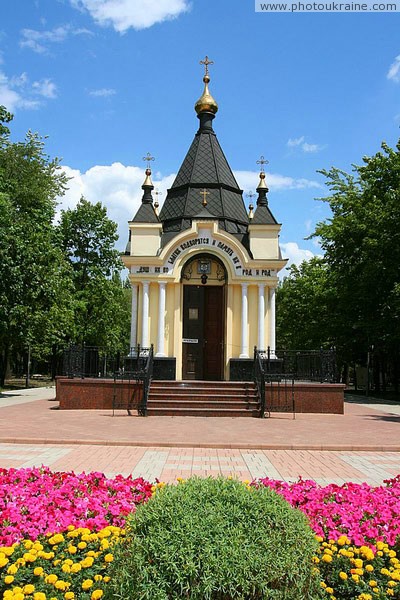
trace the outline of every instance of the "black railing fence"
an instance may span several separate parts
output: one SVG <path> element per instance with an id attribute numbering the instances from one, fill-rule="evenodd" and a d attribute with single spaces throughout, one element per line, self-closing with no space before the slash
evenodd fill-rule
<path id="1" fill-rule="evenodd" d="M 296 381 L 308 381 L 324 383 L 333 383 L 337 382 L 336 352 L 334 348 L 315 350 L 286 350 L 278 349 L 274 351 L 268 347 L 266 350 L 256 349 L 264 368 L 265 374 L 279 373 L 283 375 L 288 375 Z"/>

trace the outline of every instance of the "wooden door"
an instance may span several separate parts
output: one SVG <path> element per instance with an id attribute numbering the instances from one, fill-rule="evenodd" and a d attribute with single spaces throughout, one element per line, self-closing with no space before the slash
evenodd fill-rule
<path id="1" fill-rule="evenodd" d="M 182 373 L 183 379 L 204 380 L 216 381 L 223 379 L 224 333 L 225 326 L 224 315 L 224 286 L 191 286 L 184 286 L 183 319 L 183 366 Z"/>
<path id="2" fill-rule="evenodd" d="M 223 360 L 224 348 L 223 339 L 224 339 L 223 296 L 224 288 L 221 286 L 204 287 L 205 296 L 204 303 L 204 364 L 204 380 L 217 381 L 223 379 Z"/>
<path id="3" fill-rule="evenodd" d="M 199 286 L 184 286 L 183 313 L 183 379 L 203 379 L 203 352 L 204 340 L 203 336 L 204 318 L 204 289 Z"/>

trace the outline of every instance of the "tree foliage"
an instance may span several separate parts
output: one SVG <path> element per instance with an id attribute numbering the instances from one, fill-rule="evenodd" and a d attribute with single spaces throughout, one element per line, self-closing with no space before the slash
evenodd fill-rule
<path id="1" fill-rule="evenodd" d="M 75 313 L 75 341 L 84 342 L 111 350 L 121 350 L 128 347 L 130 314 L 129 309 L 129 298 L 120 277 L 123 266 L 118 252 L 114 246 L 117 239 L 117 225 L 108 218 L 106 209 L 100 202 L 93 204 L 82 197 L 75 208 L 62 211 L 59 229 L 63 248 L 73 271 L 74 295 L 76 304 Z"/>
<path id="2" fill-rule="evenodd" d="M 324 259 L 315 259 L 298 267 L 292 267 L 289 277 L 285 279 L 278 293 L 278 321 L 281 338 L 290 344 L 335 344 L 345 361 L 361 361 L 373 345 L 375 351 L 392 358 L 398 356 L 400 342 L 400 140 L 394 150 L 383 142 L 381 151 L 371 157 L 364 157 L 362 166 L 353 166 L 353 173 L 349 174 L 336 168 L 320 171 L 325 177 L 330 194 L 320 200 L 330 205 L 331 217 L 318 223 L 312 237 L 318 237 L 324 252 Z"/>
<path id="3" fill-rule="evenodd" d="M 75 209 L 64 212 L 59 226 L 54 223 L 57 200 L 65 192 L 68 182 L 57 158 L 51 158 L 46 154 L 44 140 L 37 134 L 29 131 L 23 142 L 11 142 L 8 124 L 12 121 L 12 116 L 4 107 L 0 107 L 0 386 L 4 384 L 5 372 L 10 358 L 24 355 L 29 347 L 35 359 L 47 358 L 59 348 L 63 348 L 72 340 L 118 349 L 129 346 L 129 291 L 119 277 L 123 265 L 114 246 L 117 239 L 116 226 L 107 216 L 105 208 L 82 199 Z"/>
<path id="4" fill-rule="evenodd" d="M 57 196 L 61 195 L 65 189 L 66 179 L 56 159 L 51 159 L 45 154 L 43 139 L 38 135 L 29 131 L 24 142 L 13 143 L 9 142 L 8 127 L 2 126 L 0 141 L 0 341 L 1 354 L 0 363 L 0 379 L 2 384 L 10 350 L 24 353 L 29 345 L 38 357 L 48 353 L 53 345 L 65 338 L 71 325 L 72 313 L 70 290 L 69 267 L 57 243 L 53 223 Z M 9 123 L 11 116 L 2 109 L 1 116 Z"/>

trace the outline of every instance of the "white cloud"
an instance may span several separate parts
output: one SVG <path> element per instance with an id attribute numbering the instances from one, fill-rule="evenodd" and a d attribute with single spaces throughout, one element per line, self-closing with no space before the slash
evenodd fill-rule
<path id="1" fill-rule="evenodd" d="M 51 43 L 60 43 L 66 40 L 70 35 L 93 34 L 89 30 L 81 28 L 73 28 L 71 25 L 67 24 L 55 28 L 52 30 L 45 30 L 41 31 L 30 29 L 23 29 L 21 32 L 22 39 L 20 41 L 20 46 L 23 48 L 28 48 L 37 53 L 42 54 L 48 51 L 46 44 Z"/>
<path id="2" fill-rule="evenodd" d="M 388 72 L 387 74 L 387 78 L 394 81 L 399 84 L 400 80 L 400 55 L 398 55 L 390 67 Z"/>
<path id="3" fill-rule="evenodd" d="M 57 98 L 57 88 L 56 84 L 49 79 L 43 79 L 45 80 L 33 82 L 32 87 L 33 91 L 38 94 L 46 98 Z"/>
<path id="4" fill-rule="evenodd" d="M 300 248 L 296 242 L 288 242 L 286 243 L 281 243 L 280 245 L 282 252 L 283 258 L 289 258 L 288 262 L 285 268 L 279 273 L 279 277 L 282 278 L 288 275 L 288 269 L 292 264 L 299 265 L 304 261 L 309 261 L 315 256 L 321 256 L 320 254 L 316 255 L 311 250 L 305 249 Z"/>
<path id="5" fill-rule="evenodd" d="M 0 71 L 0 104 L 4 105 L 10 112 L 14 112 L 18 109 L 36 109 L 42 106 L 43 102 L 39 97 L 52 99 L 56 97 L 56 85 L 49 79 L 44 79 L 39 81 L 35 81 L 31 83 L 28 76 L 25 72 L 20 75 L 9 78 L 3 71 Z"/>
<path id="6" fill-rule="evenodd" d="M 322 186 L 318 182 L 304 178 L 298 178 L 296 179 L 291 177 L 278 174 L 266 173 L 266 181 L 268 188 L 272 191 L 291 189 L 322 188 Z M 234 174 L 241 188 L 246 191 L 251 189 L 252 190 L 256 188 L 259 182 L 259 173 L 250 171 L 235 171 Z"/>
<path id="7" fill-rule="evenodd" d="M 14 112 L 18 109 L 35 109 L 40 107 L 41 103 L 40 101 L 31 97 L 32 91 L 28 86 L 27 79 L 23 73 L 20 77 L 9 79 L 4 73 L 0 71 L 0 105 L 4 105 L 10 112 Z"/>
<path id="8" fill-rule="evenodd" d="M 108 97 L 116 94 L 116 90 L 115 89 L 107 88 L 103 88 L 99 89 L 96 89 L 89 91 L 89 95 L 97 97 Z"/>
<path id="9" fill-rule="evenodd" d="M 289 138 L 287 145 L 290 148 L 294 148 L 299 147 L 306 153 L 314 153 L 320 151 L 325 147 L 317 144 L 311 144 L 305 141 L 305 136 L 302 136 L 298 138 Z"/>
<path id="10" fill-rule="evenodd" d="M 188 0 L 84 0 L 70 0 L 72 6 L 82 9 L 86 9 L 98 24 L 104 26 L 111 26 L 118 32 L 123 33 L 132 28 L 138 30 L 148 28 L 157 23 L 172 19 L 189 10 L 189 4 Z"/>
<path id="11" fill-rule="evenodd" d="M 317 152 L 322 149 L 322 146 L 315 144 L 303 143 L 302 146 L 303 151 L 307 153 L 313 153 Z"/>
<path id="12" fill-rule="evenodd" d="M 145 178 L 143 166 L 126 166 L 118 162 L 108 166 L 94 166 L 83 173 L 68 166 L 63 167 L 67 176 L 73 178 L 69 181 L 67 193 L 59 200 L 58 215 L 62 209 L 75 207 L 81 196 L 94 203 L 100 201 L 107 207 L 109 217 L 118 224 L 118 233 L 120 237 L 118 247 L 124 250 L 128 237 L 128 220 L 132 219 L 139 207 L 143 193 L 141 186 Z M 161 194 L 158 198 L 160 205 L 166 196 L 167 190 L 171 186 L 176 175 L 173 174 L 163 177 L 156 173 L 152 176 L 154 185 Z M 157 198 L 153 191 L 153 199 Z"/>
<path id="13" fill-rule="evenodd" d="M 287 143 L 287 146 L 290 147 L 295 147 L 301 145 L 304 141 L 304 136 L 302 136 L 298 138 L 290 138 Z"/>

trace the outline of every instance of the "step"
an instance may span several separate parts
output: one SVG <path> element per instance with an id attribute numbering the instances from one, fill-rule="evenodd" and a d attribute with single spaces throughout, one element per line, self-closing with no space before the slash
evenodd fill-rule
<path id="1" fill-rule="evenodd" d="M 214 409 L 218 410 L 223 409 L 258 410 L 258 402 L 255 401 L 247 403 L 230 399 L 226 401 L 221 401 L 205 400 L 200 403 L 197 399 L 190 400 L 170 399 L 162 399 L 156 400 L 149 398 L 147 405 L 150 408 L 174 408 L 180 411 L 187 408 L 206 409 Z"/>
<path id="2" fill-rule="evenodd" d="M 206 401 L 210 399 L 223 401 L 226 400 L 236 400 L 242 402 L 255 401 L 259 398 L 256 392 L 247 393 L 227 393 L 219 394 L 212 390 L 201 392 L 202 393 L 189 391 L 182 393 L 174 393 L 169 390 L 164 392 L 158 391 L 153 391 L 151 388 L 149 395 L 149 399 L 161 400 L 164 399 L 172 399 L 189 400 Z"/>
<path id="3" fill-rule="evenodd" d="M 256 393 L 256 388 L 245 387 L 241 387 L 229 388 L 231 387 L 224 388 L 213 386 L 190 386 L 181 387 L 165 386 L 167 387 L 160 386 L 156 386 L 152 383 L 150 390 L 159 393 L 163 392 L 168 393 L 172 393 L 172 392 L 181 394 L 196 393 L 207 393 L 212 392 L 220 394 L 220 395 L 232 393 L 233 394 L 240 393 L 238 394 L 252 393 Z"/>
<path id="4" fill-rule="evenodd" d="M 206 408 L 181 408 L 178 410 L 175 408 L 165 408 L 167 407 L 158 408 L 148 407 L 147 414 L 149 416 L 180 416 L 215 417 L 259 417 L 259 410 L 233 409 L 229 408 L 225 409 L 218 408 L 214 409 Z"/>
<path id="5" fill-rule="evenodd" d="M 193 387 L 199 388 L 206 387 L 220 388 L 224 389 L 229 388 L 254 388 L 255 386 L 254 382 L 242 382 L 220 381 L 210 381 L 190 380 L 186 381 L 164 380 L 152 380 L 151 387 L 162 387 L 160 388 L 170 387 L 183 388 L 188 387 L 192 388 Z"/>

